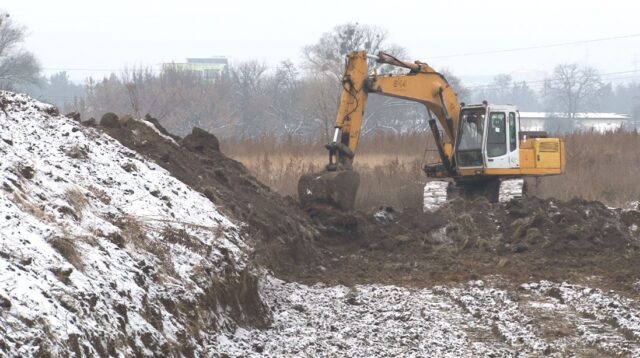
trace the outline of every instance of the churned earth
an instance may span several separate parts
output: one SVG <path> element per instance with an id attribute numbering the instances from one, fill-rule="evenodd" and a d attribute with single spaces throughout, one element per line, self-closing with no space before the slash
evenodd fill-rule
<path id="1" fill-rule="evenodd" d="M 579 356 L 583 357 L 636 356 L 640 355 L 640 307 L 637 301 L 614 293 L 572 284 L 540 281 L 516 285 L 495 277 L 459 284 L 422 288 L 402 287 L 386 285 L 329 286 L 322 284 L 308 286 L 297 283 L 288 283 L 272 278 L 263 281 L 262 293 L 273 312 L 274 321 L 269 329 L 237 329 L 234 334 L 220 336 L 214 349 L 230 356 L 269 357 L 290 356 L 347 356 L 370 357 L 393 356 L 411 357 L 546 356 Z"/>

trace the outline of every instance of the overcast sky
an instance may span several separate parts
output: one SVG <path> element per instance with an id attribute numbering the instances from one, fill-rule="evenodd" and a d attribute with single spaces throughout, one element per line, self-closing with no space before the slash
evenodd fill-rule
<path id="1" fill-rule="evenodd" d="M 28 27 L 29 35 L 25 46 L 36 54 L 48 72 L 66 69 L 76 81 L 91 75 L 99 77 L 105 74 L 104 70 L 117 70 L 126 66 L 155 65 L 165 62 L 182 61 L 187 57 L 228 56 L 234 61 L 258 59 L 273 67 L 286 58 L 299 63 L 301 50 L 305 45 L 314 43 L 322 34 L 347 21 L 377 25 L 388 29 L 391 41 L 406 48 L 412 59 L 420 59 L 437 68 L 447 67 L 470 84 L 487 83 L 494 74 L 509 73 L 518 79 L 539 80 L 558 63 L 577 62 L 597 67 L 603 74 L 625 72 L 603 76 L 619 82 L 640 77 L 634 71 L 640 68 L 640 2 L 631 0 L 621 1 L 463 1 L 376 1 L 333 0 L 313 1 L 206 1 L 62 0 L 52 1 L 4 0 L 0 7 L 10 13 L 14 20 Z M 445 57 L 440 56 L 519 48 L 623 36 L 638 35 L 621 39 L 492 54 Z M 77 69 L 92 69 L 91 73 Z"/>

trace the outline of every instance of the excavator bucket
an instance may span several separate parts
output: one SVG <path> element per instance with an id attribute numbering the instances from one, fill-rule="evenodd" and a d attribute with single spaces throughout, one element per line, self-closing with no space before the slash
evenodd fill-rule
<path id="1" fill-rule="evenodd" d="M 300 202 L 303 206 L 310 206 L 317 203 L 329 205 L 341 210 L 348 211 L 353 210 L 360 181 L 360 177 L 357 172 L 350 170 L 340 170 L 336 171 L 324 171 L 304 175 L 299 179 L 298 186 L 298 195 Z"/>

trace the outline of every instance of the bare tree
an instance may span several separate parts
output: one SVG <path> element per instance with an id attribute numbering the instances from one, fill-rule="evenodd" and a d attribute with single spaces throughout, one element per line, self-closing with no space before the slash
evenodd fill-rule
<path id="1" fill-rule="evenodd" d="M 84 85 L 73 82 L 65 71 L 62 71 L 46 76 L 41 76 L 37 84 L 30 84 L 16 85 L 14 89 L 28 94 L 32 97 L 55 105 L 59 108 L 68 112 L 75 110 L 74 107 L 67 111 L 67 106 L 72 104 L 83 97 L 85 93 L 85 89 Z"/>
<path id="2" fill-rule="evenodd" d="M 310 108 L 311 118 L 312 124 L 308 127 L 315 129 L 314 132 L 318 131 L 323 135 L 325 140 L 329 141 L 333 127 L 336 118 L 336 114 L 339 103 L 339 87 L 336 86 L 335 79 L 325 74 L 311 74 L 305 78 L 306 85 L 305 86 L 306 91 L 303 100 L 308 108 Z"/>
<path id="3" fill-rule="evenodd" d="M 237 122 L 233 112 L 236 104 L 234 90 L 228 75 L 224 74 L 214 80 L 204 77 L 198 72 L 179 69 L 175 66 L 167 65 L 157 74 L 149 68 L 141 68 L 127 69 L 118 75 L 113 74 L 99 81 L 95 81 L 91 78 L 87 81 L 85 98 L 74 102 L 72 108 L 80 112 L 83 117 L 99 117 L 104 113 L 110 111 L 121 115 L 130 114 L 136 117 L 141 117 L 148 113 L 159 120 L 169 131 L 181 135 L 189 132 L 195 126 L 213 131 L 223 136 L 232 135 Z"/>
<path id="4" fill-rule="evenodd" d="M 397 57 L 406 58 L 406 50 L 399 46 L 388 42 L 388 31 L 376 26 L 354 23 L 346 23 L 335 27 L 329 32 L 323 34 L 316 43 L 305 47 L 303 51 L 304 65 L 309 72 L 308 80 L 315 82 L 314 88 L 318 90 L 313 107 L 318 115 L 314 119 L 323 121 L 322 126 L 327 136 L 332 129 L 336 111 L 338 107 L 341 90 L 340 84 L 344 70 L 346 57 L 350 52 L 361 49 L 373 54 L 382 51 L 390 53 Z M 396 104 L 397 100 L 381 99 L 372 97 L 369 102 L 364 124 L 364 136 L 376 128 L 388 128 L 390 124 L 380 117 L 385 107 Z M 392 72 L 392 66 L 370 62 L 371 70 L 375 68 L 382 73 Z"/>
<path id="5" fill-rule="evenodd" d="M 470 95 L 470 90 L 465 86 L 460 78 L 454 74 L 449 68 L 444 68 L 439 70 L 439 71 L 446 79 L 449 84 L 453 89 L 456 93 L 459 101 L 464 102 L 468 102 Z"/>
<path id="6" fill-rule="evenodd" d="M 133 116 L 137 118 L 141 118 L 141 104 L 142 98 L 141 92 L 144 88 L 144 73 L 142 69 L 138 70 L 134 69 L 125 68 L 121 74 L 123 84 L 126 91 L 129 103 L 131 107 L 130 109 Z"/>
<path id="7" fill-rule="evenodd" d="M 107 112 L 114 112 L 120 114 L 130 114 L 130 103 L 125 86 L 121 81 L 117 75 L 112 73 L 108 76 L 100 80 L 96 80 L 89 78 L 86 85 L 86 95 L 85 108 L 80 109 L 83 116 L 89 116 L 98 118 Z"/>
<path id="8" fill-rule="evenodd" d="M 541 105 L 538 99 L 538 95 L 529 85 L 526 81 L 519 81 L 512 84 L 511 93 L 511 99 L 506 101 L 505 103 L 509 103 L 516 104 L 521 111 L 536 111 L 541 110 Z"/>
<path id="9" fill-rule="evenodd" d="M 494 102 L 504 104 L 509 103 L 513 103 L 511 99 L 512 76 L 508 74 L 499 74 L 494 77 L 492 82 L 490 85 L 494 93 L 495 98 Z"/>
<path id="10" fill-rule="evenodd" d="M 298 71 L 293 63 L 287 60 L 281 63 L 272 79 L 272 85 L 270 89 L 272 93 L 272 100 L 269 108 L 275 124 L 277 124 L 277 130 L 282 131 L 289 135 L 300 135 L 307 125 L 310 120 L 309 115 L 311 111 L 307 107 L 304 98 L 307 87 L 301 78 Z"/>
<path id="11" fill-rule="evenodd" d="M 547 101 L 548 106 L 552 109 L 565 114 L 566 118 L 571 119 L 575 118 L 575 114 L 581 111 L 592 109 L 600 102 L 600 94 L 604 86 L 596 69 L 588 66 L 580 67 L 576 64 L 563 64 L 555 67 L 552 77 L 545 80 L 543 90 L 543 94 Z"/>
<path id="12" fill-rule="evenodd" d="M 264 134 L 274 127 L 268 121 L 268 112 L 271 93 L 268 88 L 269 82 L 266 65 L 257 61 L 247 61 L 234 66 L 230 71 L 231 85 L 234 90 L 233 103 L 233 116 L 236 122 L 235 131 L 235 136 L 246 136 L 251 137 Z"/>
<path id="13" fill-rule="evenodd" d="M 375 54 L 379 51 L 383 50 L 392 54 L 397 57 L 402 58 L 406 57 L 406 50 L 398 45 L 392 43 L 388 43 L 388 31 L 376 26 L 354 23 L 347 23 L 334 27 L 332 31 L 325 33 L 321 36 L 317 43 L 307 46 L 303 50 L 303 57 L 305 66 L 311 71 L 315 73 L 323 73 L 332 75 L 339 82 L 344 71 L 346 55 L 355 50 L 365 50 L 369 53 Z"/>
<path id="14" fill-rule="evenodd" d="M 474 102 L 480 102 L 486 100 L 492 103 L 503 104 L 512 104 L 517 105 L 520 110 L 539 110 L 539 105 L 537 99 L 537 95 L 534 90 L 530 88 L 526 81 L 522 81 L 514 82 L 511 75 L 507 74 L 497 74 L 489 85 L 477 87 L 475 90 L 469 92 Z"/>
<path id="15" fill-rule="evenodd" d="M 19 47 L 23 43 L 25 36 L 25 28 L 21 26 L 16 25 L 7 12 L 0 12 L 0 88 L 4 88 L 8 89 L 16 85 L 32 83 L 38 83 L 39 77 L 40 67 L 33 54 Z"/>

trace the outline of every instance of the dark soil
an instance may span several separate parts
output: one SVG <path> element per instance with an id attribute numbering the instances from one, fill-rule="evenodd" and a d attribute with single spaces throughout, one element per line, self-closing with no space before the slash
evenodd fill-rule
<path id="1" fill-rule="evenodd" d="M 345 284 L 370 283 L 400 284 L 414 286 L 427 286 L 478 279 L 488 275 L 498 275 L 520 282 L 543 279 L 558 281 L 588 282 L 592 285 L 637 293 L 632 287 L 640 276 L 640 211 L 610 210 L 601 203 L 574 199 L 568 202 L 530 198 L 505 204 L 489 203 L 484 197 L 474 201 L 456 200 L 434 213 L 423 213 L 412 209 L 396 212 L 391 208 L 383 208 L 373 213 L 353 213 L 344 217 L 325 205 L 308 210 L 325 234 L 323 254 L 326 258 L 322 267 L 305 267 L 289 275 L 290 279 L 310 283 L 320 281 Z"/>
<path id="2" fill-rule="evenodd" d="M 303 209 L 294 198 L 280 196 L 254 178 L 242 164 L 227 157 L 220 151 L 217 139 L 212 135 L 197 128 L 183 139 L 173 136 L 177 144 L 159 135 L 147 125 L 138 121 L 120 119 L 120 126 L 111 125 L 102 129 L 128 147 L 152 159 L 179 179 L 202 193 L 230 216 L 247 224 L 245 228 L 248 237 L 254 240 L 256 262 L 269 269 L 282 279 L 312 283 L 319 282 L 347 284 L 376 283 L 417 286 L 425 286 L 476 279 L 489 275 L 499 275 L 517 282 L 539 279 L 559 281 L 566 280 L 630 292 L 640 276 L 640 212 L 607 209 L 602 203 L 576 199 L 566 202 L 533 198 L 505 204 L 491 203 L 482 198 L 474 201 L 455 200 L 435 213 L 424 213 L 410 209 L 399 211 L 387 207 L 375 212 L 344 212 L 324 203 L 307 203 Z M 167 134 L 155 120 L 148 118 L 163 134 Z"/>

